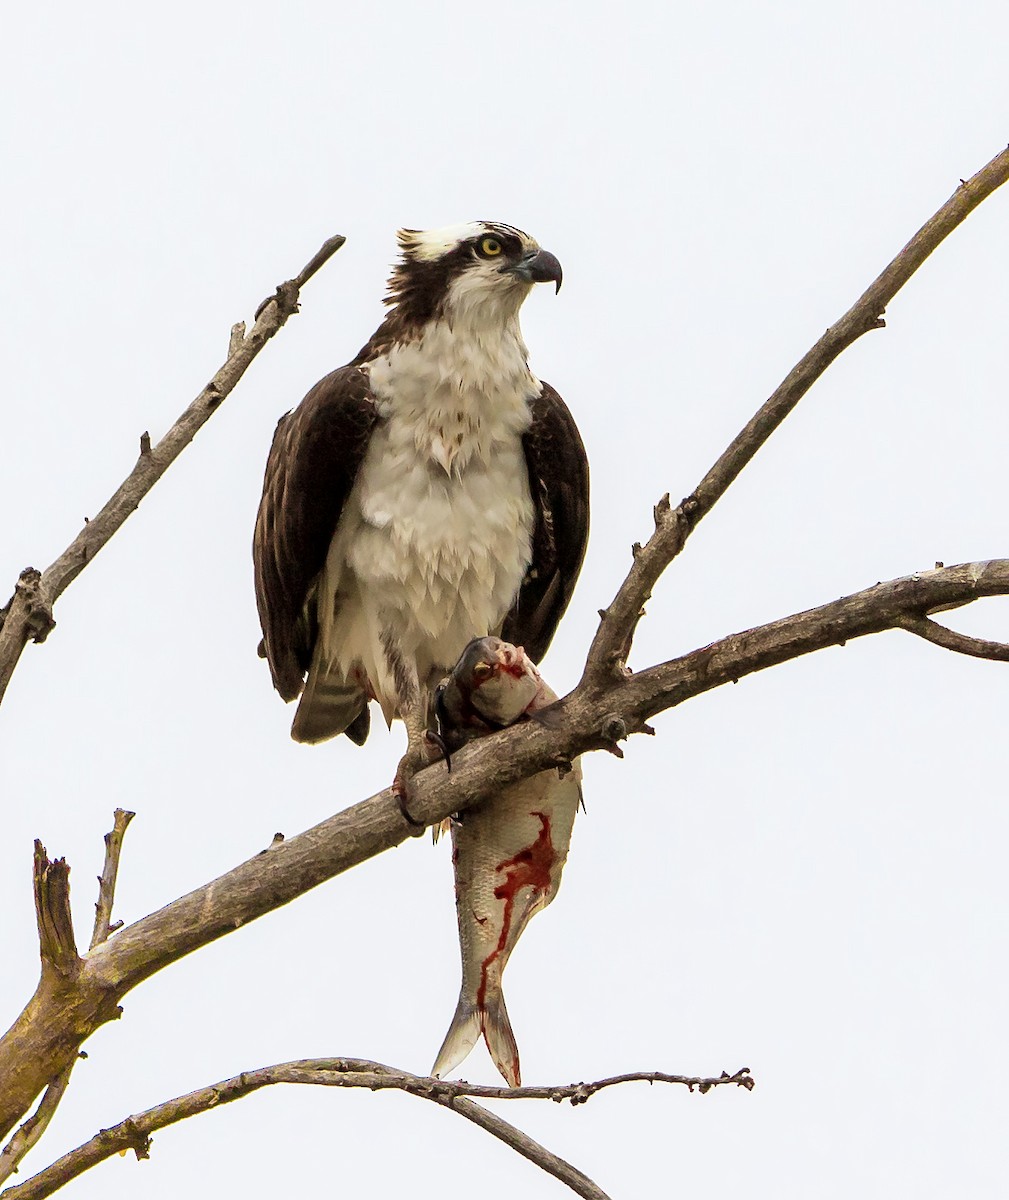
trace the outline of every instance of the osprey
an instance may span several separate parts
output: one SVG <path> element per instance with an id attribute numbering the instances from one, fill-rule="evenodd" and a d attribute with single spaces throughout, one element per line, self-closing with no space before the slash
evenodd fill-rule
<path id="1" fill-rule="evenodd" d="M 301 696 L 291 732 L 297 742 L 316 742 L 344 733 L 361 745 L 369 733 L 369 701 L 378 701 L 387 722 L 398 716 L 407 726 L 408 746 L 397 780 L 423 764 L 430 695 L 472 638 L 498 634 L 540 661 L 571 596 L 584 554 L 588 525 L 588 471 L 584 448 L 570 413 L 558 394 L 530 371 L 518 318 L 520 306 L 536 282 L 562 283 L 560 262 L 525 233 L 502 223 L 477 222 L 433 231 L 400 230 L 401 257 L 390 277 L 386 319 L 352 362 L 325 377 L 278 423 L 269 456 L 254 538 L 255 587 L 263 637 L 259 652 L 268 660 L 275 687 L 287 702 Z"/>

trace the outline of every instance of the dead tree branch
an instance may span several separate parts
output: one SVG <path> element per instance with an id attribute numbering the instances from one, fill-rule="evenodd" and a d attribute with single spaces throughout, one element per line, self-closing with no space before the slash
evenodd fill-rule
<path id="1" fill-rule="evenodd" d="M 883 307 L 945 236 L 1009 175 L 1009 151 L 1004 151 L 962 187 L 914 237 L 852 308 L 809 352 L 726 451 L 694 492 L 674 510 L 665 499 L 655 510 L 656 532 L 645 547 L 637 547 L 631 571 L 601 620 L 580 685 L 552 709 L 554 720 L 521 724 L 467 746 L 454 757 L 451 775 L 439 763 L 416 776 L 411 788 L 411 813 L 425 824 L 434 824 L 519 780 L 593 749 L 611 748 L 615 737 L 646 730 L 647 719 L 717 686 L 826 647 L 887 629 L 920 629 L 928 614 L 996 595 L 1009 595 L 1009 559 L 969 564 L 907 576 L 729 637 L 632 675 L 624 668 L 642 606 L 661 574 L 696 526 L 829 363 L 868 329 L 879 327 Z M 415 834 L 388 788 L 298 836 L 273 846 L 227 874 L 94 945 L 85 957 L 78 957 L 70 924 L 67 865 L 49 861 L 40 845 L 36 851 L 36 892 L 43 972 L 36 993 L 0 1044 L 0 1136 L 11 1130 L 42 1089 L 68 1069 L 88 1035 L 119 1014 L 118 1001 L 132 988 L 170 963 Z M 0 696 L 28 636 L 44 637 L 52 603 L 125 518 L 234 384 L 257 351 L 296 308 L 297 288 L 319 264 L 315 260 L 266 303 L 248 337 L 232 336 L 233 355 L 162 443 L 143 448 L 137 467 L 99 516 L 43 575 L 23 576 L 0 631 Z M 448 1102 L 457 1110 L 473 1101 L 455 1096 Z M 342 240 L 336 238 L 319 254 L 327 258 Z"/>
<path id="2" fill-rule="evenodd" d="M 942 648 L 965 655 L 994 661 L 1009 662 L 1009 644 L 973 637 L 950 629 L 925 616 L 909 616 L 900 621 L 900 627 Z"/>
<path id="3" fill-rule="evenodd" d="M 114 815 L 114 828 L 105 835 L 106 851 L 102 874 L 98 877 L 99 887 L 99 898 L 96 904 L 95 922 L 90 946 L 91 950 L 106 940 L 111 932 L 120 927 L 122 923 L 111 924 L 111 917 L 120 856 L 126 829 L 136 813 L 116 808 Z"/>
<path id="4" fill-rule="evenodd" d="M 329 239 L 295 278 L 280 285 L 274 295 L 260 306 L 253 329 L 245 336 L 243 326 L 233 326 L 227 360 L 156 446 L 151 448 L 149 434 L 141 437 L 141 452 L 131 472 L 94 519 L 88 521 L 69 547 L 41 574 L 32 567 L 22 572 L 10 601 L 0 613 L 0 703 L 27 641 L 43 642 L 54 626 L 52 605 L 136 509 L 154 485 L 231 392 L 259 352 L 298 309 L 299 290 L 346 241 L 339 235 Z"/>
<path id="5" fill-rule="evenodd" d="M 479 740 L 454 755 L 451 774 L 439 762 L 419 774 L 412 783 L 411 809 L 415 818 L 430 826 L 520 779 L 611 743 L 615 720 L 628 732 L 642 731 L 648 718 L 713 688 L 814 651 L 888 629 L 902 628 L 905 618 L 1009 593 L 1009 559 L 930 570 L 881 584 L 817 608 L 732 635 L 676 659 L 621 678 L 603 689 L 581 686 L 557 704 L 550 724 L 527 722 Z M 174 961 L 290 901 L 319 884 L 414 835 L 390 788 L 337 814 L 304 833 L 277 843 L 223 876 L 114 934 L 80 960 L 77 972 L 57 993 L 44 975 L 37 992 L 0 1045 L 0 1133 L 7 1134 L 45 1085 L 66 1066 L 92 1031 L 120 1014 L 118 1003 L 133 987 Z"/>
<path id="6" fill-rule="evenodd" d="M 69 869 L 63 859 L 50 864 L 41 843 L 35 843 L 35 889 L 41 952 L 44 965 L 47 961 L 62 975 L 74 975 L 79 971 L 80 963 L 75 944 L 69 902 Z M 18 1130 L 0 1154 L 0 1184 L 16 1172 L 18 1164 L 43 1135 L 66 1091 L 77 1056 L 74 1056 L 47 1087 L 36 1111 Z M 99 896 L 90 950 L 103 942 L 116 927 L 110 924 L 118 866 L 125 831 L 135 813 L 116 808 L 113 829 L 105 835 L 106 852 L 103 870 L 99 878 Z"/>
<path id="7" fill-rule="evenodd" d="M 39 1141 L 50 1123 L 66 1090 L 76 1059 L 75 1057 L 48 1086 L 34 1114 L 22 1124 L 0 1154 L 0 1185 L 18 1170 L 18 1165 L 31 1148 Z"/>
<path id="8" fill-rule="evenodd" d="M 92 1167 L 115 1154 L 132 1149 L 138 1159 L 149 1157 L 152 1133 L 272 1085 L 292 1084 L 377 1090 L 396 1089 L 439 1104 L 476 1123 L 589 1200 L 606 1200 L 605 1194 L 583 1174 L 501 1118 L 472 1102 L 471 1097 L 502 1099 L 534 1099 L 581 1104 L 601 1090 L 624 1082 L 643 1081 L 681 1084 L 704 1093 L 718 1086 L 731 1085 L 752 1089 L 754 1082 L 747 1069 L 710 1078 L 671 1075 L 658 1072 L 636 1072 L 589 1083 L 521 1088 L 487 1087 L 417 1076 L 368 1060 L 326 1058 L 296 1061 L 247 1072 L 158 1105 L 103 1131 L 26 1181 L 1 1193 L 5 1200 L 42 1200 Z"/>
<path id="9" fill-rule="evenodd" d="M 64 859 L 49 860 L 44 846 L 36 839 L 34 847 L 34 860 L 33 877 L 35 905 L 43 975 L 47 974 L 58 983 L 73 980 L 80 971 L 81 963 L 77 950 L 70 908 L 69 867 Z"/>
<path id="10" fill-rule="evenodd" d="M 587 659 L 584 678 L 597 683 L 618 676 L 627 660 L 639 616 L 660 576 L 684 546 L 691 533 L 812 386 L 840 354 L 865 333 L 885 326 L 884 309 L 935 249 L 979 205 L 1009 178 L 1009 149 L 1005 149 L 969 180 L 963 181 L 947 202 L 925 223 L 855 303 L 804 356 L 713 465 L 694 491 L 673 510 L 666 495 L 655 508 L 655 531 L 645 546 L 635 545 L 633 567 L 608 608 L 600 611 L 601 621 Z"/>

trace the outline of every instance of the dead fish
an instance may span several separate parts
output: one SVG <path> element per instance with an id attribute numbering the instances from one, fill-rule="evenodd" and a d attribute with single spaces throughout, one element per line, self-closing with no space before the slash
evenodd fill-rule
<path id="1" fill-rule="evenodd" d="M 558 891 L 581 792 L 581 771 L 577 759 L 564 774 L 554 768 L 509 786 L 492 799 L 462 813 L 451 825 L 457 913 L 462 962 L 462 985 L 456 1013 L 431 1071 L 440 1078 L 461 1064 L 482 1034 L 493 1061 L 511 1088 L 521 1084 L 519 1053 L 504 1001 L 501 978 L 509 958 L 531 917 L 550 903 Z M 450 676 L 440 685 L 434 701 L 442 738 L 449 752 L 468 741 L 532 715 L 558 699 L 521 648 L 490 636 L 470 642 Z"/>

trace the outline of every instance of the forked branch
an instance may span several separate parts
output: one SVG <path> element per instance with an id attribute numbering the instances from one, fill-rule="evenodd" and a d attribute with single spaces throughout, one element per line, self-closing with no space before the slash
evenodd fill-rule
<path id="1" fill-rule="evenodd" d="M 47 963 L 61 975 L 73 977 L 80 969 L 81 962 L 76 951 L 69 900 L 69 868 L 64 860 L 50 862 L 43 846 L 36 842 L 34 881 L 41 956 L 45 973 Z M 77 1058 L 75 1054 L 48 1085 L 34 1114 L 23 1123 L 0 1153 L 0 1184 L 17 1170 L 18 1164 L 41 1137 L 50 1123 L 65 1093 Z M 91 949 L 105 940 L 116 926 L 110 924 L 118 866 L 125 830 L 135 813 L 116 809 L 113 829 L 105 835 L 106 851 L 103 871 L 99 878 L 99 892 Z"/>
<path id="2" fill-rule="evenodd" d="M 497 1115 L 474 1103 L 471 1097 L 502 1099 L 539 1099 L 582 1104 L 599 1091 L 621 1083 L 636 1081 L 675 1083 L 703 1093 L 720 1086 L 731 1085 L 751 1090 L 755 1082 L 747 1069 L 708 1078 L 649 1072 L 631 1073 L 590 1083 L 524 1088 L 485 1087 L 412 1075 L 369 1060 L 327 1058 L 291 1062 L 248 1072 L 160 1104 L 108 1128 L 23 1183 L 1 1193 L 2 1200 L 43 1200 L 90 1168 L 117 1153 L 132 1149 L 138 1159 L 150 1157 L 151 1133 L 278 1083 L 376 1090 L 397 1089 L 438 1104 L 475 1123 L 569 1186 L 576 1194 L 589 1200 L 608 1200 L 606 1195 L 591 1179 Z"/>
<path id="3" fill-rule="evenodd" d="M 937 247 L 981 203 L 1009 178 L 1009 147 L 968 180 L 963 181 L 947 202 L 926 222 L 851 307 L 802 358 L 714 464 L 692 493 L 673 509 L 666 495 L 655 508 L 655 531 L 645 546 L 635 545 L 633 566 L 610 605 L 600 612 L 601 621 L 588 655 L 583 679 L 597 684 L 619 675 L 627 661 L 639 616 L 660 576 L 684 546 L 691 533 L 811 387 L 841 353 L 866 332 L 885 326 L 882 316 L 891 300 Z"/>
<path id="4" fill-rule="evenodd" d="M 472 743 L 454 755 L 451 774 L 439 763 L 416 775 L 411 788 L 411 812 L 430 826 L 515 782 L 587 751 L 611 745 L 615 724 L 628 732 L 639 731 L 652 716 L 714 688 L 791 659 L 887 629 L 902 628 L 904 619 L 1009 592 L 1009 559 L 930 570 L 873 587 L 825 605 L 730 636 L 681 657 L 615 681 L 603 689 L 580 687 L 551 710 L 557 720 L 522 723 Z M 0 1044 L 0 1133 L 11 1129 L 43 1087 L 63 1069 L 93 1030 L 118 1015 L 118 1002 L 135 986 L 172 962 L 296 898 L 312 888 L 413 835 L 390 788 L 331 817 L 305 833 L 274 844 L 227 874 L 118 932 L 86 955 L 71 987 L 54 996 L 41 989 Z"/>
<path id="5" fill-rule="evenodd" d="M 978 638 L 952 630 L 923 615 L 910 615 L 900 621 L 900 627 L 942 648 L 965 655 L 994 661 L 1009 662 L 1009 644 Z"/>
<path id="6" fill-rule="evenodd" d="M 720 640 L 633 675 L 624 668 L 641 610 L 657 580 L 700 521 L 827 366 L 863 333 L 880 325 L 884 307 L 942 239 L 1009 175 L 1009 151 L 1003 151 L 957 192 L 903 249 L 846 315 L 802 359 L 685 501 L 673 509 L 666 498 L 655 508 L 655 533 L 645 547 L 636 547 L 631 571 L 603 616 L 578 687 L 551 710 L 556 720 L 523 723 L 467 746 L 454 757 L 452 774 L 435 764 L 413 780 L 410 805 L 413 816 L 431 825 L 499 791 L 503 787 L 592 749 L 612 747 L 614 737 L 644 729 L 648 718 L 712 688 L 822 648 L 887 629 L 906 629 L 958 651 L 1002 658 L 989 643 L 940 630 L 927 615 L 988 596 L 1009 595 L 1009 559 L 969 564 L 909 576 Z M 78 959 L 69 920 L 66 868 L 37 851 L 36 884 L 44 972 L 39 990 L 0 1044 L 0 1134 L 11 1130 L 44 1087 L 68 1070 L 89 1033 L 118 1014 L 118 999 L 168 964 L 413 835 L 389 789 L 274 847 L 212 882 L 102 941 L 98 924 L 92 951 Z M 0 630 L 0 697 L 28 637 L 41 640 L 51 625 L 51 604 L 118 527 L 235 383 L 257 351 L 296 308 L 298 287 L 320 264 L 315 260 L 264 305 L 249 336 L 234 332 L 228 362 L 156 448 L 144 440 L 137 466 L 103 511 L 44 574 L 23 575 Z M 421 1081 L 432 1099 L 490 1128 L 502 1123 L 463 1094 L 447 1094 L 445 1084 Z M 389 1068 L 358 1065 L 359 1086 L 388 1086 Z M 141 1115 L 122 1125 L 126 1145 L 147 1149 Z M 49 1195 L 48 1191 L 29 1191 L 30 1180 L 5 1196 Z M 583 1196 L 603 1197 L 594 1184 L 583 1179 Z M 327 258 L 343 239 L 333 239 L 317 257 Z M 245 1088 L 249 1076 L 227 1083 Z"/>

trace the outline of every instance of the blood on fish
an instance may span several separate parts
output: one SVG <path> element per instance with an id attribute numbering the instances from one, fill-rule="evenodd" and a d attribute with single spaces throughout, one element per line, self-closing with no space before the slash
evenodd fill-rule
<path id="1" fill-rule="evenodd" d="M 494 891 L 495 899 L 504 900 L 504 911 L 501 930 L 497 944 L 481 965 L 481 979 L 477 994 L 478 1008 L 483 1009 L 485 1000 L 489 967 L 504 949 L 508 939 L 516 896 L 522 887 L 531 887 L 535 892 L 546 893 L 553 883 L 551 873 L 556 857 L 550 831 L 550 818 L 542 812 L 536 811 L 529 814 L 540 819 L 541 829 L 534 843 L 520 851 L 514 857 L 499 863 L 495 870 L 508 873 L 505 879 Z"/>
<path id="2" fill-rule="evenodd" d="M 524 656 L 517 656 L 508 663 L 499 662 L 494 664 L 494 668 L 490 674 L 483 678 L 470 680 L 470 692 L 476 691 L 486 683 L 502 673 L 508 675 L 517 680 L 525 679 L 527 672 Z"/>
<path id="3" fill-rule="evenodd" d="M 453 829 L 453 859 L 464 981 L 455 1013 L 432 1070 L 441 1077 L 464 1060 L 480 1035 L 509 1086 L 521 1086 L 519 1054 L 502 995 L 500 977 L 506 962 L 531 916 L 545 907 L 557 890 L 578 802 L 580 771 L 575 759 L 570 782 L 551 769 L 533 780 L 503 788 L 499 806 L 489 802 L 471 827 L 465 816 Z M 471 642 L 439 693 L 436 710 L 442 736 L 453 749 L 473 738 L 527 719 L 558 699 L 520 649 L 490 637 Z M 530 800 L 541 803 L 542 811 L 532 810 Z"/>

